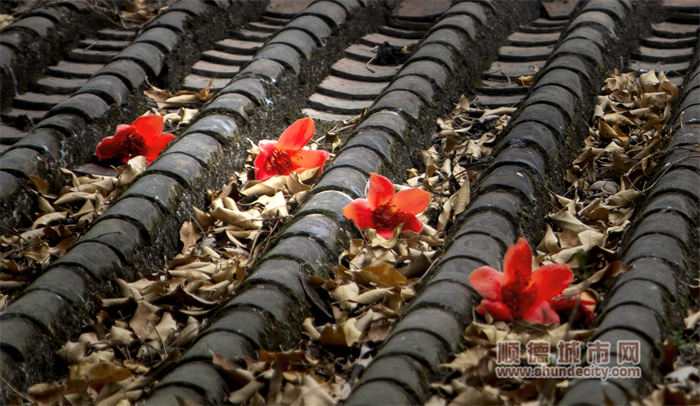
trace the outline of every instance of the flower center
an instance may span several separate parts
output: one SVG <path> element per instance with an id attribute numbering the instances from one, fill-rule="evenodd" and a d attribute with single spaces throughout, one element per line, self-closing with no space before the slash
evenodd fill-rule
<path id="1" fill-rule="evenodd" d="M 275 173 L 279 175 L 286 175 L 296 169 L 292 161 L 292 160 L 299 152 L 295 150 L 273 148 L 264 167 L 264 169 L 269 172 Z"/>
<path id="2" fill-rule="evenodd" d="M 142 155 L 145 147 L 145 141 L 141 135 L 134 131 L 128 133 L 120 145 L 120 149 L 130 158 L 134 156 Z"/>
<path id="3" fill-rule="evenodd" d="M 535 285 L 525 289 L 526 284 L 518 283 L 522 281 L 516 281 L 516 282 L 504 285 L 501 290 L 502 300 L 511 312 L 513 318 L 523 318 L 535 303 L 536 295 L 537 294 Z"/>
<path id="4" fill-rule="evenodd" d="M 372 216 L 378 230 L 393 230 L 406 219 L 406 212 L 395 209 L 391 203 L 386 203 L 379 206 L 373 211 Z"/>

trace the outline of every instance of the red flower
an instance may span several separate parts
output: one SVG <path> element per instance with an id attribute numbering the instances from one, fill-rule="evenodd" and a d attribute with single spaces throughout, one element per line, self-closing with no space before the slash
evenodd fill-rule
<path id="1" fill-rule="evenodd" d="M 575 312 L 575 320 L 583 323 L 586 327 L 590 327 L 594 321 L 595 315 L 594 310 L 597 302 L 590 300 L 582 299 L 580 294 L 575 294 L 569 298 L 565 294 L 560 294 L 550 300 L 550 305 L 559 315 L 567 318 Z"/>
<path id="2" fill-rule="evenodd" d="M 345 207 L 343 211 L 344 216 L 352 220 L 362 229 L 370 227 L 376 230 L 377 234 L 387 239 L 391 238 L 394 230 L 399 224 L 404 223 L 403 231 L 408 230 L 418 233 L 422 230 L 423 224 L 414 216 L 425 210 L 430 200 L 430 193 L 419 189 L 404 190 L 395 194 L 394 186 L 390 180 L 383 176 L 372 173 L 369 184 L 368 199 L 358 198 Z"/>
<path id="3" fill-rule="evenodd" d="M 300 172 L 304 170 L 321 166 L 330 155 L 327 151 L 319 150 L 311 150 L 304 147 L 312 137 L 314 133 L 314 124 L 312 118 L 305 118 L 296 121 L 282 133 L 278 141 L 262 140 L 258 143 L 260 151 L 254 163 L 256 179 L 262 181 L 278 175 L 287 175 L 293 171 Z"/>
<path id="4" fill-rule="evenodd" d="M 573 279 L 573 274 L 566 264 L 555 264 L 542 266 L 532 272 L 532 256 L 530 248 L 526 240 L 520 238 L 516 245 L 510 247 L 505 255 L 502 273 L 488 266 L 483 266 L 473 271 L 469 278 L 470 282 L 475 289 L 484 296 L 477 310 L 482 314 L 487 311 L 494 319 L 508 322 L 520 318 L 533 322 L 547 324 L 560 321 L 559 315 L 553 309 L 549 301 L 569 285 Z"/>
<path id="5" fill-rule="evenodd" d="M 148 164 L 157 158 L 159 154 L 169 142 L 173 140 L 175 136 L 168 133 L 162 133 L 163 127 L 163 117 L 156 115 L 147 115 L 137 119 L 130 125 L 122 124 L 118 125 L 115 135 L 103 139 L 97 146 L 96 152 L 99 161 L 112 158 L 120 158 L 123 163 L 127 163 L 130 158 L 141 155 L 145 156 Z"/>

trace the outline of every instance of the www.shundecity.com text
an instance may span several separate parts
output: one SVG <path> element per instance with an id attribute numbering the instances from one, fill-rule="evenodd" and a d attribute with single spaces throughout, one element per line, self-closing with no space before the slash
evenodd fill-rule
<path id="1" fill-rule="evenodd" d="M 505 366 L 500 366 L 496 367 L 496 374 L 498 378 L 517 378 L 526 379 L 549 378 L 569 379 L 582 378 L 591 378 L 603 380 L 610 378 L 640 378 L 642 374 L 641 368 L 637 366 L 630 366 L 622 367 L 612 366 L 612 367 L 596 365 L 582 366 L 573 365 L 565 366 L 557 366 L 539 365 L 537 366 L 523 366 L 519 367 Z"/>

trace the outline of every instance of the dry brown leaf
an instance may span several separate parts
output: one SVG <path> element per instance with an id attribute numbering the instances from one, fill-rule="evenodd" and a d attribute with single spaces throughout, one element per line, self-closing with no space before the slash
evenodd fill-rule
<path id="1" fill-rule="evenodd" d="M 295 350 L 272 352 L 264 350 L 260 350 L 259 355 L 259 361 L 271 364 L 277 361 L 282 369 L 283 370 L 302 370 L 307 367 L 304 365 L 315 364 L 318 362 L 317 361 L 308 356 L 306 352 L 302 350 Z"/>
<path id="2" fill-rule="evenodd" d="M 87 353 L 88 349 L 88 343 L 83 341 L 73 342 L 69 340 L 56 354 L 68 363 L 76 363 L 83 359 Z"/>
<path id="3" fill-rule="evenodd" d="M 321 345 L 334 346 L 347 346 L 347 340 L 345 334 L 345 330 L 339 325 L 335 324 L 327 323 L 320 332 L 320 336 L 318 341 Z"/>
<path id="4" fill-rule="evenodd" d="M 462 213 L 470 203 L 470 182 L 468 177 L 464 177 L 464 181 L 457 193 L 457 196 L 454 201 L 454 215 L 456 216 Z"/>
<path id="5" fill-rule="evenodd" d="M 225 222 L 250 230 L 254 230 L 262 228 L 262 219 L 258 210 L 252 209 L 245 212 L 233 209 L 229 209 L 224 207 L 216 207 L 216 209 L 211 212 L 212 217 Z"/>
<path id="6" fill-rule="evenodd" d="M 97 389 L 111 382 L 118 382 L 132 377 L 131 373 L 128 369 L 111 362 L 102 362 L 91 366 L 86 375 L 90 382 L 90 386 Z"/>
<path id="7" fill-rule="evenodd" d="M 148 337 L 155 328 L 155 323 L 161 318 L 156 314 L 152 305 L 149 305 L 145 302 L 139 301 L 134 315 L 129 322 L 129 325 L 139 339 L 144 340 Z"/>
<path id="8" fill-rule="evenodd" d="M 641 195 L 641 192 L 633 189 L 629 189 L 627 190 L 623 190 L 607 198 L 607 202 L 611 205 L 621 207 L 627 207 L 633 204 L 637 197 Z"/>
<path id="9" fill-rule="evenodd" d="M 509 339 L 509 332 L 504 330 L 498 329 L 496 325 L 488 324 L 484 324 L 473 322 L 465 329 L 464 336 L 467 341 L 473 344 L 480 344 L 492 346 L 496 346 L 497 342 Z"/>
<path id="10" fill-rule="evenodd" d="M 188 254 L 196 245 L 197 242 L 202 236 L 198 229 L 194 226 L 193 222 L 187 221 L 182 224 L 180 231 L 180 241 L 184 244 L 181 253 L 184 255 Z"/>
<path id="11" fill-rule="evenodd" d="M 479 363 L 487 353 L 487 349 L 483 347 L 480 346 L 476 347 L 470 348 L 456 355 L 454 359 L 448 363 L 442 364 L 440 365 L 443 367 L 464 372 L 468 369 L 474 367 L 479 364 Z"/>
<path id="12" fill-rule="evenodd" d="M 360 323 L 357 318 L 350 318 L 339 324 L 339 327 L 343 330 L 345 339 L 345 343 L 348 347 L 352 346 L 355 342 L 359 341 L 362 335 L 364 330 L 370 323 Z M 371 314 L 370 319 L 371 321 Z"/>
<path id="13" fill-rule="evenodd" d="M 390 264 L 383 264 L 378 266 L 372 266 L 366 267 L 361 270 L 354 273 L 355 277 L 355 281 L 363 285 L 368 286 L 375 285 L 385 287 L 395 287 L 406 283 L 407 281 L 406 277 L 397 272 Z"/>
<path id="14" fill-rule="evenodd" d="M 540 243 L 537 248 L 537 250 L 546 254 L 552 254 L 556 253 L 560 251 L 560 247 L 558 245 L 558 240 L 551 227 L 547 222 L 545 235 Z"/>
<path id="15" fill-rule="evenodd" d="M 447 406 L 490 405 L 503 405 L 504 403 L 498 395 L 498 391 L 494 388 L 487 387 L 480 389 L 471 386 L 467 386 L 464 390 L 457 395 Z"/>
<path id="16" fill-rule="evenodd" d="M 89 201 L 94 201 L 98 199 L 98 193 L 94 192 L 72 192 L 61 195 L 53 204 L 57 206 L 78 202 Z"/>
<path id="17" fill-rule="evenodd" d="M 299 392 L 294 402 L 289 403 L 290 406 L 332 406 L 336 405 L 336 401 L 329 395 L 325 388 L 320 385 L 311 375 L 304 375 L 302 378 L 302 384 Z"/>
<path id="18" fill-rule="evenodd" d="M 553 223 L 563 230 L 568 229 L 574 232 L 589 231 L 596 231 L 583 223 L 573 215 L 565 208 L 554 214 L 550 214 L 548 217 Z"/>
<path id="19" fill-rule="evenodd" d="M 45 179 L 31 175 L 26 175 L 27 177 L 31 182 L 37 191 L 42 195 L 47 195 L 49 192 L 49 184 Z"/>
<path id="20" fill-rule="evenodd" d="M 615 261 L 610 263 L 583 281 L 575 285 L 572 285 L 566 288 L 562 293 L 566 295 L 583 291 L 584 289 L 595 286 L 600 283 L 604 283 L 619 275 L 633 268 L 619 261 Z"/>
<path id="21" fill-rule="evenodd" d="M 62 397 L 62 389 L 60 385 L 56 382 L 50 383 L 41 383 L 33 385 L 27 390 L 27 394 L 40 404 L 54 404 L 54 402 L 58 402 Z"/>
<path id="22" fill-rule="evenodd" d="M 15 21 L 15 17 L 10 14 L 0 14 L 0 29 L 2 29 L 13 23 Z"/>
<path id="23" fill-rule="evenodd" d="M 257 200 L 264 205 L 264 209 L 260 215 L 264 219 L 277 218 L 281 218 L 288 217 L 289 215 L 287 207 L 287 202 L 282 191 L 278 191 L 272 198 L 267 198 L 267 196 L 263 196 Z"/>
<path id="24" fill-rule="evenodd" d="M 312 341 L 316 341 L 320 338 L 320 334 L 313 324 L 313 318 L 306 318 L 302 324 L 303 330 L 310 338 Z"/>
<path id="25" fill-rule="evenodd" d="M 34 240 L 30 247 L 22 251 L 21 255 L 32 260 L 37 263 L 43 263 L 49 260 L 51 255 L 50 252 L 50 248 L 46 242 L 39 242 Z"/>
<path id="26" fill-rule="evenodd" d="M 348 310 L 352 310 L 356 307 L 356 303 L 352 303 L 349 301 L 355 298 L 359 295 L 359 287 L 356 283 L 352 282 L 347 284 L 341 285 L 334 289 L 329 292 L 334 301 L 339 304 L 341 308 Z"/>
<path id="27" fill-rule="evenodd" d="M 135 342 L 137 338 L 130 330 L 113 325 L 110 330 L 109 340 L 112 344 L 117 345 L 124 345 L 128 346 Z"/>
<path id="28" fill-rule="evenodd" d="M 256 393 L 265 387 L 265 383 L 255 380 L 250 382 L 244 386 L 240 389 L 231 393 L 227 400 L 233 404 L 244 404 L 250 400 Z"/>
<path id="29" fill-rule="evenodd" d="M 455 107 L 452 112 L 453 115 L 458 115 L 469 111 L 470 106 L 470 102 L 466 96 L 462 94 L 459 101 Z M 439 119 L 437 119 L 441 121 L 443 120 Z"/>
<path id="30" fill-rule="evenodd" d="M 604 115 L 599 119 L 598 124 L 606 124 L 610 126 L 633 126 L 637 124 L 631 119 L 623 114 L 614 113 Z"/>
<path id="31" fill-rule="evenodd" d="M 379 302 L 383 300 L 388 296 L 394 294 L 393 289 L 381 288 L 377 288 L 363 293 L 349 300 L 353 302 L 361 304 L 369 304 Z"/>
<path id="32" fill-rule="evenodd" d="M 536 75 L 530 75 L 528 76 L 521 76 L 515 79 L 516 84 L 523 87 L 531 85 Z"/>
<path id="33" fill-rule="evenodd" d="M 250 371 L 236 366 L 230 359 L 211 350 L 208 351 L 212 354 L 212 363 L 218 367 L 228 376 L 239 385 L 243 386 L 253 381 L 256 377 Z"/>
<path id="34" fill-rule="evenodd" d="M 158 323 L 148 336 L 148 339 L 153 341 L 159 344 L 159 346 L 167 341 L 177 330 L 177 321 L 175 320 L 170 312 L 165 312 Z"/>
<path id="35" fill-rule="evenodd" d="M 686 328 L 689 329 L 694 329 L 699 322 L 700 324 L 700 310 L 696 310 L 696 311 L 688 316 L 688 317 L 684 318 L 684 323 Z"/>

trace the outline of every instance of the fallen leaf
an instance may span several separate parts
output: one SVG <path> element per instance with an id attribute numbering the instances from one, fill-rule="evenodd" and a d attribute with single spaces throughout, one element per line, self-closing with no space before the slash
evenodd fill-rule
<path id="1" fill-rule="evenodd" d="M 148 337 L 155 328 L 155 323 L 159 320 L 159 316 L 155 314 L 153 306 L 141 301 L 137 305 L 134 315 L 129 322 L 129 325 L 139 339 L 144 340 Z"/>
<path id="2" fill-rule="evenodd" d="M 515 81 L 517 85 L 522 87 L 531 85 L 536 75 L 530 75 L 526 76 L 521 76 L 515 79 Z"/>
<path id="3" fill-rule="evenodd" d="M 369 304 L 373 303 L 380 302 L 386 297 L 394 293 L 391 288 L 378 288 L 363 293 L 351 299 L 350 300 L 356 303 L 363 304 Z"/>
<path id="4" fill-rule="evenodd" d="M 689 329 L 693 329 L 699 322 L 700 324 L 700 310 L 697 310 L 684 319 L 684 323 L 686 328 Z"/>
<path id="5" fill-rule="evenodd" d="M 476 366 L 483 358 L 487 354 L 487 349 L 483 347 L 479 346 L 477 347 L 470 348 L 456 355 L 454 359 L 448 363 L 442 364 L 440 365 L 443 367 L 464 372 L 468 369 Z"/>
<path id="6" fill-rule="evenodd" d="M 113 382 L 118 382 L 133 376 L 130 371 L 114 363 L 108 362 L 101 362 L 90 367 L 87 373 L 87 377 L 89 380 L 91 387 L 98 389 L 107 384 Z"/>
<path id="7" fill-rule="evenodd" d="M 265 387 L 265 383 L 255 380 L 250 382 L 237 391 L 232 392 L 227 400 L 233 404 L 243 404 L 247 402 L 259 391 Z"/>
<path id="8" fill-rule="evenodd" d="M 328 323 L 322 329 L 318 340 L 321 345 L 334 346 L 348 346 L 347 341 L 344 329 L 340 325 Z"/>

